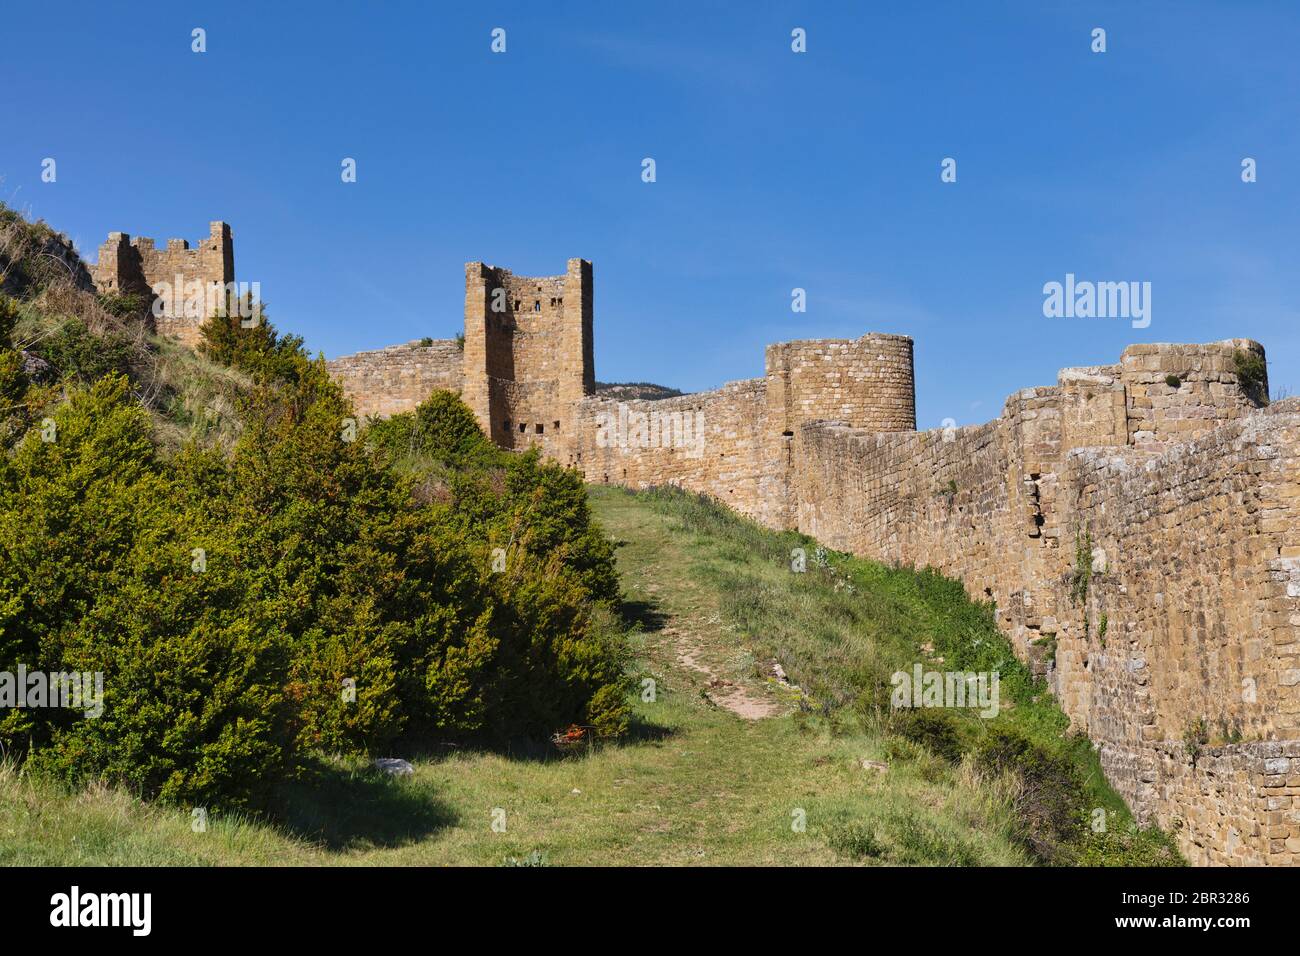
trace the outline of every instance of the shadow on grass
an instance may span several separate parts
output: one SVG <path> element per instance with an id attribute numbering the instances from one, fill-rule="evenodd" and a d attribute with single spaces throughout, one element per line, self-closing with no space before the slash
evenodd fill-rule
<path id="1" fill-rule="evenodd" d="M 669 620 L 669 616 L 659 611 L 655 605 L 649 602 L 634 600 L 626 600 L 621 603 L 620 612 L 623 619 L 630 628 L 638 627 L 645 632 L 656 632 L 662 629 Z"/>
<path id="2" fill-rule="evenodd" d="M 316 761 L 303 770 L 299 777 L 279 787 L 266 813 L 269 819 L 295 836 L 318 844 L 331 851 L 339 851 L 362 846 L 395 847 L 415 842 L 458 822 L 454 811 L 420 786 L 371 768 L 347 768 Z"/>
<path id="3" fill-rule="evenodd" d="M 561 748 L 549 740 L 517 738 L 507 741 L 496 741 L 485 739 L 469 739 L 456 742 L 409 742 L 401 749 L 407 760 L 439 762 L 454 756 L 493 755 L 512 760 L 539 763 L 581 759 L 608 749 L 620 749 L 661 742 L 677 735 L 676 729 L 665 725 L 649 722 L 634 714 L 624 735 L 613 739 L 598 739 Z"/>

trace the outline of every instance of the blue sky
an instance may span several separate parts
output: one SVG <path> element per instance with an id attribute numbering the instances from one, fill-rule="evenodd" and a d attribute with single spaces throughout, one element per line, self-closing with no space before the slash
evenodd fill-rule
<path id="1" fill-rule="evenodd" d="M 1058 367 L 1114 361 L 1129 342 L 1258 338 L 1268 348 L 1272 385 L 1300 392 L 1300 306 L 1294 293 L 1300 222 L 1300 5 L 1285 3 L 610 3 L 325 3 L 83 3 L 10 5 L 4 14 L 0 93 L 0 197 L 67 232 L 90 258 L 109 231 L 199 240 L 213 218 L 233 224 L 238 279 L 260 282 L 273 321 L 328 357 L 461 329 L 464 261 L 479 259 L 525 274 L 558 274 L 572 255 L 595 262 L 597 376 L 604 381 L 650 380 L 694 391 L 762 373 L 765 343 L 886 331 L 915 337 L 919 427 L 988 420 L 1015 389 L 1054 382 Z M 1042 286 L 1070 272 L 1085 280 L 1152 282 L 1151 325 L 1142 330 L 1121 319 L 1044 318 Z M 357 159 L 358 182 L 340 182 L 342 157 Z M 806 28 L 808 53 L 790 52 L 792 28 Z M 791 288 L 807 289 L 807 313 L 790 311 Z M 507 53 L 490 53 L 492 28 L 506 28 Z M 1107 53 L 1090 52 L 1092 28 L 1107 29 Z M 1241 182 L 1242 158 L 1258 161 L 1258 183 Z M 957 183 L 939 181 L 944 157 L 957 159 Z M 191 53 L 192 28 L 207 30 L 208 52 Z M 58 182 L 41 182 L 42 158 L 57 159 Z M 656 159 L 657 183 L 641 182 L 642 158 Z"/>

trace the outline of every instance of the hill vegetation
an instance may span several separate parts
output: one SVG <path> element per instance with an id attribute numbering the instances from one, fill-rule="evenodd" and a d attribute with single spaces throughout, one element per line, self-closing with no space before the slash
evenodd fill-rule
<path id="1" fill-rule="evenodd" d="M 176 375 L 203 370 L 149 336 L 128 305 L 96 298 L 70 280 L 54 277 L 46 284 L 26 278 L 18 289 L 27 299 L 0 299 L 0 360 L 5 446 L 0 475 L 0 665 L 48 673 L 102 673 L 104 714 L 92 719 L 66 708 L 13 708 L 0 715 L 0 745 L 30 768 L 75 782 L 102 779 L 143 797 L 216 808 L 260 807 L 278 782 L 294 777 L 320 753 L 370 754 L 429 731 L 485 739 L 542 738 L 575 722 L 615 735 L 625 723 L 621 653 L 607 623 L 616 588 L 608 544 L 592 529 L 583 488 L 575 476 L 533 457 L 512 458 L 463 433 L 471 413 L 452 396 L 437 396 L 418 414 L 430 475 L 395 470 L 394 423 L 371 437 L 318 360 L 309 360 L 296 336 L 280 337 L 268 323 L 245 329 L 236 317 L 211 319 L 204 329 L 208 387 L 181 386 Z M 200 425 L 191 401 L 213 392 L 229 398 L 232 427 L 225 437 Z M 47 381 L 37 384 L 25 370 L 35 358 Z"/>
<path id="2" fill-rule="evenodd" d="M 415 411 L 364 424 L 299 337 L 217 316 L 206 322 L 199 355 L 151 335 L 135 300 L 95 296 L 74 253 L 52 230 L 0 209 L 0 629 L 0 670 L 103 673 L 103 716 L 56 708 L 0 709 L 0 863 L 540 863 L 1177 864 L 1167 835 L 1138 829 L 1044 686 L 1017 661 L 986 607 L 971 603 L 955 581 L 828 552 L 804 536 L 767 531 L 709 500 L 667 489 L 642 493 L 584 487 L 574 471 L 493 447 L 458 397 L 437 391 Z M 1002 705 L 991 720 L 957 708 L 901 710 L 890 705 L 892 675 L 914 666 L 1000 674 Z M 415 775 L 394 780 L 370 768 L 373 756 L 410 756 Z M 211 830 L 191 829 L 190 807 L 212 812 Z M 809 556 L 802 574 L 790 567 L 794 548 Z M 501 831 L 488 824 L 497 808 L 512 821 Z"/>

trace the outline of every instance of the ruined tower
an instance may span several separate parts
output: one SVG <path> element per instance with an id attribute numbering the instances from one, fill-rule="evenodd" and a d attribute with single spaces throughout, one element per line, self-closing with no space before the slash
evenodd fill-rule
<path id="1" fill-rule="evenodd" d="M 546 277 L 517 276 L 505 269 L 474 262 L 466 264 L 465 325 L 462 397 L 476 415 L 485 432 L 501 447 L 520 450 L 537 445 L 546 455 L 565 462 L 576 439 L 573 412 L 581 399 L 594 393 L 593 306 L 592 262 L 576 258 L 568 260 L 565 274 Z"/>
<path id="2" fill-rule="evenodd" d="M 185 309 L 185 300 L 225 301 L 224 295 L 234 282 L 233 237 L 230 225 L 221 221 L 210 222 L 210 235 L 193 247 L 184 239 L 168 239 L 165 248 L 156 248 L 153 239 L 146 237 L 131 238 L 126 232 L 112 232 L 99 250 L 99 258 L 91 273 L 100 293 L 139 295 L 152 308 L 165 285 L 171 296 L 166 308 L 153 312 L 156 329 L 159 333 L 169 335 L 192 347 L 199 343 L 199 328 L 209 316 L 206 309 Z"/>

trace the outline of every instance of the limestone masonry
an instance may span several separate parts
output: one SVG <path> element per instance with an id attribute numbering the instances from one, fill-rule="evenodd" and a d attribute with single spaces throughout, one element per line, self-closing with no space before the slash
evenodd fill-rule
<path id="1" fill-rule="evenodd" d="M 936 568 L 963 581 L 972 597 L 990 602 L 1019 655 L 1047 676 L 1072 724 L 1092 737 L 1109 778 L 1141 820 L 1170 828 L 1193 864 L 1300 864 L 1300 399 L 1267 405 L 1262 345 L 1242 338 L 1203 345 L 1144 344 L 1127 347 L 1114 365 L 1062 370 L 1055 385 L 1025 389 L 1009 397 L 1000 417 L 984 425 L 916 432 L 911 339 L 894 335 L 781 343 L 767 347 L 764 375 L 706 392 L 659 400 L 620 401 L 595 392 L 592 263 L 572 258 L 561 276 L 525 277 L 477 262 L 466 265 L 465 341 L 417 342 L 333 360 L 329 367 L 361 414 L 387 415 L 413 408 L 435 387 L 459 391 L 493 441 L 512 450 L 534 446 L 592 480 L 641 487 L 670 483 L 708 494 L 771 527 L 800 529 L 830 546 L 887 562 Z M 160 254 L 114 233 L 95 272 L 100 284 L 164 271 Z M 213 261 L 229 262 L 229 228 L 213 225 Z"/>

